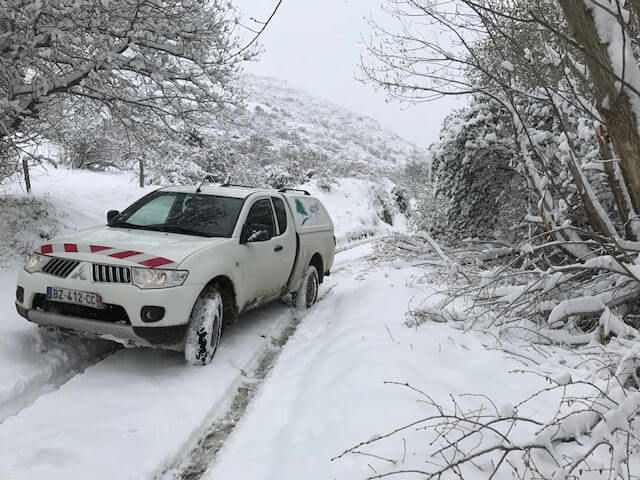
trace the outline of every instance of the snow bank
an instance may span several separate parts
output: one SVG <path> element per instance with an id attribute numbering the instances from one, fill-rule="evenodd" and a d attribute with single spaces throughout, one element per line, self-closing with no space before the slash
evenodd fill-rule
<path id="1" fill-rule="evenodd" d="M 338 247 L 343 246 L 352 241 L 382 235 L 393 232 L 404 232 L 407 228 L 407 218 L 401 210 L 395 196 L 393 182 L 385 178 L 381 178 L 378 182 L 349 178 L 340 178 L 331 183 L 310 182 L 300 187 L 309 191 L 323 202 L 333 220 Z"/>
<path id="2" fill-rule="evenodd" d="M 39 244 L 55 235 L 105 223 L 107 209 L 122 209 L 147 192 L 151 191 L 154 187 L 138 188 L 129 174 L 105 173 L 60 168 L 45 172 L 40 169 L 34 169 L 32 176 L 33 193 L 29 195 L 22 193 L 18 185 L 11 185 L 6 194 L 0 194 L 0 268 L 15 268 L 21 265 L 23 257 Z"/>

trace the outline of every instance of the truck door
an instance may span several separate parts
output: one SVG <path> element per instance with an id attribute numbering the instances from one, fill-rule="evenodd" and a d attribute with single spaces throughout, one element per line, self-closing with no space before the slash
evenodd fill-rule
<path id="1" fill-rule="evenodd" d="M 277 236 L 273 238 L 277 240 L 274 249 L 278 254 L 277 264 L 278 278 L 283 278 L 285 279 L 281 286 L 281 292 L 283 294 L 294 266 L 297 254 L 297 247 L 295 227 L 289 217 L 288 210 L 282 197 L 272 196 L 271 198 L 276 218 L 277 228 Z"/>
<path id="2" fill-rule="evenodd" d="M 290 272 L 283 261 L 285 246 L 279 233 L 271 200 L 266 197 L 255 200 L 248 211 L 244 225 L 247 233 L 241 258 L 243 289 L 246 293 L 248 306 L 279 295 L 288 278 Z"/>

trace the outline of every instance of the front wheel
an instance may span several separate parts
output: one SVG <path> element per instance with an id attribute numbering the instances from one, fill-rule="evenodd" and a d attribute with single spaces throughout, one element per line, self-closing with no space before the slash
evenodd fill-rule
<path id="1" fill-rule="evenodd" d="M 293 294 L 293 299 L 295 307 L 300 310 L 308 309 L 316 303 L 319 289 L 319 275 L 315 266 L 309 265 L 299 289 Z"/>
<path id="2" fill-rule="evenodd" d="M 203 291 L 196 301 L 192 310 L 185 338 L 185 360 L 187 364 L 200 366 L 209 364 L 212 360 L 218 347 L 221 338 L 224 310 L 224 304 L 223 297 L 218 287 L 216 286 Z"/>

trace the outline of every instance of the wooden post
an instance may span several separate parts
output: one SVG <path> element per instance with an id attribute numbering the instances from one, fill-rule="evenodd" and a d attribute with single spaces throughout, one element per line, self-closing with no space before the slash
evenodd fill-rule
<path id="1" fill-rule="evenodd" d="M 22 160 L 22 166 L 25 183 L 27 193 L 31 193 L 31 185 L 29 169 L 28 161 L 25 157 Z"/>
<path id="2" fill-rule="evenodd" d="M 144 187 L 144 162 L 143 157 L 139 157 L 139 187 L 142 188 Z"/>

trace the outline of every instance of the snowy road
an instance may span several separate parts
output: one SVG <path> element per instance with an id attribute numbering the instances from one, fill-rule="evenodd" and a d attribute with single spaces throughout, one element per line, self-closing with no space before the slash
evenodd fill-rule
<path id="1" fill-rule="evenodd" d="M 186 368 L 181 354 L 143 349 L 122 350 L 73 378 L 57 390 L 41 397 L 17 415 L 9 418 L 0 427 L 0 473 L 13 479 L 46 478 L 50 479 L 89 478 L 94 479 L 133 478 L 151 478 L 175 461 L 174 456 L 182 451 L 225 403 L 236 384 L 258 358 L 273 336 L 292 322 L 293 316 L 288 306 L 275 304 L 244 317 L 244 322 L 228 330 L 213 365 L 202 368 Z M 122 465 L 127 465 L 127 473 L 122 472 Z"/>
<path id="2" fill-rule="evenodd" d="M 255 369 L 283 332 L 296 324 L 295 311 L 283 303 L 277 302 L 243 316 L 239 324 L 229 327 L 213 364 L 199 368 L 187 368 L 180 353 L 140 349 L 120 350 L 88 368 L 57 388 L 53 385 L 31 404 L 27 405 L 17 414 L 6 419 L 0 426 L 0 478 L 23 479 L 41 478 L 54 479 L 89 478 L 93 480 L 121 478 L 153 478 L 180 463 L 181 458 L 193 448 L 206 429 L 227 412 L 239 386 Z M 325 284 L 325 293 L 339 278 L 339 273 Z M 352 250 L 342 254 L 353 256 Z"/>

